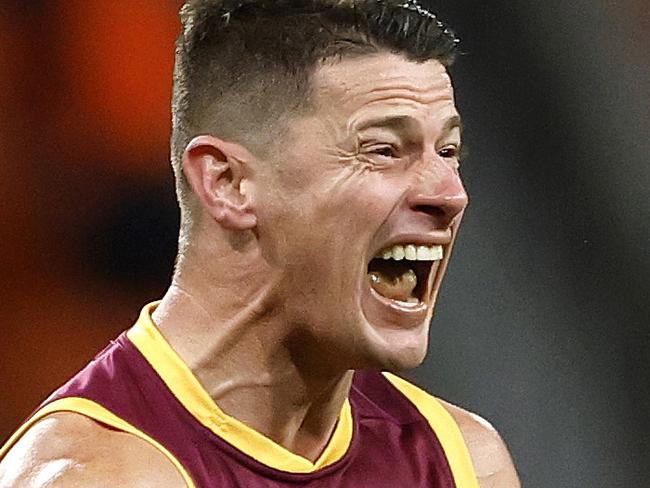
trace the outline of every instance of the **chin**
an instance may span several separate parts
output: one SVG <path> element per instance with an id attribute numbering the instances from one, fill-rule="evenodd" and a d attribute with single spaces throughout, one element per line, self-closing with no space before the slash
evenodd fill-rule
<path id="1" fill-rule="evenodd" d="M 398 372 L 415 369 L 421 365 L 426 357 L 426 352 L 416 351 L 410 351 L 409 353 L 403 354 L 397 354 L 392 356 L 385 361 L 383 367 L 379 368 L 383 371 Z"/>
<path id="2" fill-rule="evenodd" d="M 363 367 L 394 372 L 413 369 L 421 365 L 426 357 L 428 349 L 428 340 L 429 326 L 428 321 L 417 328 L 405 329 L 386 329 L 374 327 L 369 324 L 370 333 L 368 338 L 368 353 L 366 363 Z"/>

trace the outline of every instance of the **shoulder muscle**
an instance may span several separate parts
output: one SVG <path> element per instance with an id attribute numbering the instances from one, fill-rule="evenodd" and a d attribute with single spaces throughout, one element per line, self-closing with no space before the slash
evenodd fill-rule
<path id="1" fill-rule="evenodd" d="M 481 488 L 520 488 L 520 484 L 513 461 L 505 443 L 499 434 L 490 423 L 477 415 L 443 401 L 439 400 L 452 416 L 458 425 L 468 448 Z"/>
<path id="2" fill-rule="evenodd" d="M 46 487 L 67 488 L 71 487 L 102 488 L 112 486 L 178 488 L 186 486 L 180 475 L 173 466 L 157 449 L 135 436 L 107 428 L 84 416 L 72 413 L 57 413 L 45 417 L 29 429 L 0 463 L 0 488 L 16 487 L 35 488 Z"/>

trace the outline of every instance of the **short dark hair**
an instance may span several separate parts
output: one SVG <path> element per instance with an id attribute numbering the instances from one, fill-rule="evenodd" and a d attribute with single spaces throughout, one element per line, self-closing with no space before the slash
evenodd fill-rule
<path id="1" fill-rule="evenodd" d="M 447 67 L 454 61 L 459 40 L 434 14 L 413 0 L 189 0 L 181 10 L 182 32 L 177 43 L 173 104 L 172 160 L 177 179 L 178 198 L 182 209 L 188 188 L 181 170 L 182 155 L 191 138 L 202 133 L 209 133 L 247 145 L 253 152 L 273 146 L 287 116 L 308 108 L 310 100 L 310 78 L 320 63 L 332 58 L 356 56 L 384 51 L 398 53 L 417 63 L 435 59 Z"/>

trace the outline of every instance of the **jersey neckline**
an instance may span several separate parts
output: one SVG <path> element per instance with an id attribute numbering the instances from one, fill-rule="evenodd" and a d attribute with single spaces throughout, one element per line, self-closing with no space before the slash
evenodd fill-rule
<path id="1" fill-rule="evenodd" d="M 223 411 L 213 400 L 189 368 L 166 340 L 152 319 L 152 313 L 160 302 L 155 302 L 144 307 L 137 322 L 127 333 L 128 338 L 150 364 L 180 403 L 189 411 L 196 420 L 222 439 L 256 461 L 273 469 L 289 473 L 313 473 L 340 461 L 349 449 L 352 441 L 354 427 L 352 408 L 348 399 L 344 403 L 335 429 L 325 449 L 318 459 L 314 462 L 292 452 Z"/>

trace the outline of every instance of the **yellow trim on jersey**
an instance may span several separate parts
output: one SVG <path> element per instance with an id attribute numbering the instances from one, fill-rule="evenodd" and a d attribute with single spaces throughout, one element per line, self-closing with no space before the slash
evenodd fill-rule
<path id="1" fill-rule="evenodd" d="M 120 431 L 131 434 L 145 441 L 157 449 L 173 464 L 184 480 L 188 488 L 195 488 L 195 484 L 183 466 L 165 447 L 149 436 L 97 403 L 87 399 L 74 397 L 60 399 L 48 404 L 39 410 L 31 417 L 12 435 L 8 441 L 0 450 L 0 461 L 8 452 L 22 437 L 28 430 L 45 417 L 54 413 L 71 412 L 80 414 Z"/>
<path id="2" fill-rule="evenodd" d="M 434 397 L 404 379 L 389 373 L 384 373 L 385 377 L 401 392 L 408 398 L 426 419 L 441 443 L 451 469 L 456 485 L 460 488 L 479 488 L 479 486 L 470 455 L 461 432 L 455 420 L 442 404 Z"/>
<path id="3" fill-rule="evenodd" d="M 351 443 L 353 431 L 353 424 L 351 408 L 349 401 L 345 401 L 334 432 L 326 448 L 319 458 L 314 462 L 292 452 L 222 411 L 212 399 L 188 367 L 167 342 L 152 320 L 151 315 L 158 303 L 153 303 L 144 308 L 137 323 L 127 332 L 129 340 L 134 344 L 160 376 L 174 395 L 199 422 L 224 440 L 249 456 L 268 466 L 281 471 L 293 473 L 311 473 L 335 463 L 345 455 Z"/>

